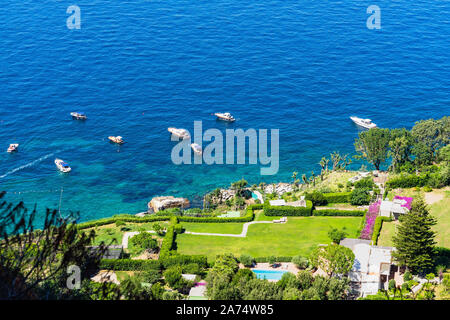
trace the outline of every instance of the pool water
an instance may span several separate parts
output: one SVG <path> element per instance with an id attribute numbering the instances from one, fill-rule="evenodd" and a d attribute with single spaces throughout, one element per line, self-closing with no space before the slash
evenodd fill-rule
<path id="1" fill-rule="evenodd" d="M 284 273 L 288 272 L 289 271 L 267 270 L 263 270 L 253 269 L 252 271 L 255 273 L 257 278 L 259 279 L 276 280 L 280 280 Z"/>

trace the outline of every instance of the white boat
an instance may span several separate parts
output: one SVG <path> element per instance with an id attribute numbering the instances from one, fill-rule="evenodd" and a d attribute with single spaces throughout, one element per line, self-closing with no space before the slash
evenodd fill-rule
<path id="1" fill-rule="evenodd" d="M 202 149 L 200 145 L 196 143 L 192 143 L 191 146 L 192 150 L 196 153 L 198 154 L 202 154 Z"/>
<path id="2" fill-rule="evenodd" d="M 69 165 L 67 163 L 60 159 L 55 159 L 55 164 L 60 171 L 66 173 L 71 171 L 71 169 Z"/>
<path id="3" fill-rule="evenodd" d="M 364 119 L 353 116 L 349 118 L 356 124 L 362 127 L 368 129 L 375 128 L 378 126 L 374 123 L 372 123 L 371 119 Z"/>
<path id="4" fill-rule="evenodd" d="M 187 130 L 179 128 L 169 127 L 168 130 L 171 134 L 179 138 L 180 139 L 186 139 L 190 138 L 189 132 Z"/>
<path id="5" fill-rule="evenodd" d="M 79 112 L 71 112 L 70 115 L 75 119 L 79 120 L 83 120 L 87 119 L 87 117 L 85 113 Z"/>
<path id="6" fill-rule="evenodd" d="M 19 146 L 19 144 L 10 144 L 7 150 L 7 152 L 11 153 L 17 151 Z"/>
<path id="7" fill-rule="evenodd" d="M 112 142 L 119 144 L 123 144 L 124 142 L 122 137 L 120 136 L 109 136 L 108 139 Z"/>
<path id="8" fill-rule="evenodd" d="M 235 118 L 229 113 L 216 113 L 214 114 L 218 119 L 231 122 L 235 121 Z"/>

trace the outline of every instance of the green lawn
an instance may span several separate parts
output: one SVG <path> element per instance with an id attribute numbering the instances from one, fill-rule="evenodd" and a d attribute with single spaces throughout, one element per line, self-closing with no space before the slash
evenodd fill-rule
<path id="1" fill-rule="evenodd" d="M 178 252 L 182 254 L 203 254 L 208 256 L 208 259 L 214 259 L 217 254 L 230 252 L 238 256 L 244 253 L 249 254 L 254 257 L 271 256 L 269 255 L 280 256 L 308 255 L 311 250 L 319 244 L 326 244 L 330 242 L 327 233 L 331 227 L 341 228 L 345 226 L 347 229 L 350 237 L 355 237 L 361 222 L 362 217 L 288 217 L 288 223 L 284 224 L 256 224 L 249 227 L 248 233 L 246 238 L 192 235 L 184 234 L 178 235 L 176 240 Z M 227 223 L 217 226 L 208 227 L 207 224 L 195 224 L 198 232 L 208 232 L 204 230 L 214 230 L 214 232 L 222 232 L 231 233 Z M 279 217 L 266 217 L 261 213 L 257 213 L 257 220 L 268 220 L 279 219 Z M 191 231 L 187 226 L 187 230 Z"/>
<path id="2" fill-rule="evenodd" d="M 113 244 L 111 245 L 121 244 L 123 235 L 125 232 L 145 230 L 146 231 L 153 230 L 153 226 L 154 222 L 148 223 L 127 223 L 123 226 L 118 227 L 114 224 L 111 224 L 95 228 L 96 237 L 95 237 L 93 245 L 98 245 L 103 241 L 106 245 Z M 164 221 L 159 222 L 163 227 L 167 227 L 168 223 Z M 92 229 L 86 229 L 85 231 L 89 232 Z"/>
<path id="3" fill-rule="evenodd" d="M 243 227 L 243 223 L 192 223 L 182 222 L 183 228 L 187 231 L 193 232 L 208 233 L 216 233 L 237 234 L 241 234 Z"/>

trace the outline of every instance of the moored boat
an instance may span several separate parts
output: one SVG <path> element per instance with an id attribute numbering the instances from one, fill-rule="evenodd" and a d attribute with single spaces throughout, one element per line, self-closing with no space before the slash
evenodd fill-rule
<path id="1" fill-rule="evenodd" d="M 198 154 L 202 154 L 202 149 L 200 145 L 196 143 L 192 143 L 191 146 L 192 150 L 196 153 Z"/>
<path id="2" fill-rule="evenodd" d="M 350 118 L 353 122 L 359 126 L 363 127 L 364 128 L 369 129 L 376 128 L 377 126 L 376 124 L 371 121 L 371 119 L 363 119 L 358 117 L 352 116 Z"/>
<path id="3" fill-rule="evenodd" d="M 124 142 L 122 137 L 120 136 L 109 136 L 108 139 L 112 142 L 119 144 L 123 144 Z"/>
<path id="4" fill-rule="evenodd" d="M 83 120 L 87 119 L 87 117 L 85 113 L 81 112 L 71 112 L 70 115 L 75 119 L 79 120 Z"/>
<path id="5" fill-rule="evenodd" d="M 67 163 L 60 159 L 55 159 L 55 164 L 60 171 L 66 173 L 71 171 L 71 169 L 69 165 Z"/>
<path id="6" fill-rule="evenodd" d="M 7 152 L 11 153 L 17 151 L 18 151 L 19 144 L 10 144 L 7 150 Z"/>
<path id="7" fill-rule="evenodd" d="M 218 119 L 231 122 L 235 121 L 235 118 L 229 113 L 216 113 L 214 114 Z"/>
<path id="8" fill-rule="evenodd" d="M 172 135 L 180 139 L 186 139 L 190 138 L 189 132 L 187 130 L 180 128 L 169 127 L 168 130 Z"/>

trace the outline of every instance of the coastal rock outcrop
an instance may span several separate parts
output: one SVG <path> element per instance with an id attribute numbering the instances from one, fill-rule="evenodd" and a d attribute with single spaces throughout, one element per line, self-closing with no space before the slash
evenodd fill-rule
<path id="1" fill-rule="evenodd" d="M 227 189 L 217 189 L 208 195 L 209 197 L 210 202 L 218 204 L 223 203 L 224 203 L 228 200 L 229 200 L 233 199 L 236 193 L 235 190 Z"/>
<path id="2" fill-rule="evenodd" d="M 162 197 L 157 197 L 150 199 L 152 200 L 148 203 L 148 207 L 149 211 L 158 212 L 158 211 L 170 208 L 174 208 L 179 207 L 186 208 L 190 206 L 190 203 L 188 199 L 184 198 L 176 198 L 172 196 L 160 196 Z"/>
<path id="3" fill-rule="evenodd" d="M 274 192 L 275 189 L 275 192 L 279 195 L 281 195 L 288 192 L 292 192 L 293 190 L 293 188 L 291 184 L 287 183 L 278 183 L 276 184 L 269 184 L 265 186 L 264 191 L 266 194 L 270 194 Z"/>

